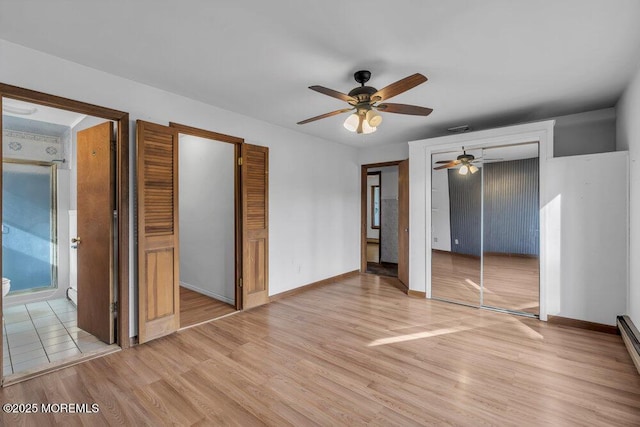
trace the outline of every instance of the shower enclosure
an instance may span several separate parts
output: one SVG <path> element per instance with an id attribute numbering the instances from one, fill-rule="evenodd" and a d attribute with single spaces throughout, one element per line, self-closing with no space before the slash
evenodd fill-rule
<path id="1" fill-rule="evenodd" d="M 49 289 L 57 287 L 57 232 L 56 179 L 56 165 L 52 163 L 3 159 L 2 184 L 2 262 L 3 276 L 11 280 L 11 295 Z"/>

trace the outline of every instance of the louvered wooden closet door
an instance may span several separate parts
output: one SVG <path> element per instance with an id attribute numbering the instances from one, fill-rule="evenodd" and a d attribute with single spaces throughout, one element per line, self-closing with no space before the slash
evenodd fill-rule
<path id="1" fill-rule="evenodd" d="M 137 225 L 138 247 L 139 325 L 138 338 L 141 343 L 172 333 L 179 328 L 179 262 L 178 217 L 178 137 L 176 129 L 142 121 L 137 121 Z"/>
<path id="2" fill-rule="evenodd" d="M 242 144 L 242 189 L 243 225 L 242 229 L 243 241 L 243 308 L 247 309 L 269 302 L 268 279 L 268 148 L 246 144 Z"/>

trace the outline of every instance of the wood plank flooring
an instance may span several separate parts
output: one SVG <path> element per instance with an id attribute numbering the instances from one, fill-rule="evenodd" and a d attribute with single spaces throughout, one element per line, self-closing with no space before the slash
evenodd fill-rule
<path id="1" fill-rule="evenodd" d="M 539 314 L 539 260 L 535 258 L 512 256 L 496 254 L 484 254 L 484 284 L 483 305 L 518 311 Z M 432 296 L 476 306 L 480 306 L 481 258 L 447 252 L 432 251 Z"/>
<path id="2" fill-rule="evenodd" d="M 0 414 L 0 425 L 13 425 L 197 425 L 350 426 L 359 425 L 407 426 L 414 425 L 585 425 L 640 426 L 640 378 L 619 336 L 547 324 L 538 320 L 424 299 L 409 298 L 397 287 L 397 279 L 364 274 L 284 298 L 273 303 L 172 334 L 163 338 L 0 390 L 0 401 L 16 403 L 98 403 L 100 412 L 92 414 Z"/>
<path id="3" fill-rule="evenodd" d="M 236 311 L 234 307 L 224 302 L 196 292 L 181 286 L 180 289 L 180 327 L 186 327 L 217 318 Z"/>

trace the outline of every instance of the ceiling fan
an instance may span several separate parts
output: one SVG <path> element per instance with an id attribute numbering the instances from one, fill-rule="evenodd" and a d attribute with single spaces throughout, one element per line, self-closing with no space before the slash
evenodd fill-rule
<path id="1" fill-rule="evenodd" d="M 434 162 L 437 164 L 443 164 L 440 166 L 434 167 L 434 170 L 448 169 L 461 165 L 459 169 L 459 174 L 464 175 L 470 172 L 473 174 L 477 172 L 480 169 L 472 163 L 479 163 L 482 158 L 477 158 L 471 154 L 467 154 L 463 146 L 463 154 L 457 156 L 456 160 L 445 160 Z"/>
<path id="2" fill-rule="evenodd" d="M 308 88 L 321 93 L 339 99 L 348 103 L 351 108 L 345 108 L 327 113 L 304 120 L 296 123 L 300 125 L 347 112 L 354 111 L 344 122 L 344 127 L 350 131 L 365 134 L 375 132 L 382 119 L 378 111 L 382 112 L 423 116 L 429 115 L 433 110 L 429 108 L 404 104 L 382 102 L 417 86 L 427 81 L 426 77 L 418 73 L 414 74 L 389 85 L 380 90 L 370 86 L 364 86 L 371 76 L 371 71 L 361 70 L 354 73 L 354 78 L 361 86 L 355 88 L 346 94 L 321 86 L 312 86 Z"/>

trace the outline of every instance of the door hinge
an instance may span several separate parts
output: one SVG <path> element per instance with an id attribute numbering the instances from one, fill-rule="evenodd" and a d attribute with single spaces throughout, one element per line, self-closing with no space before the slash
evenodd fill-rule
<path id="1" fill-rule="evenodd" d="M 239 287 L 242 288 L 243 286 L 243 279 L 241 278 L 239 278 Z"/>
<path id="2" fill-rule="evenodd" d="M 116 302 L 112 302 L 111 305 L 111 311 L 112 313 L 116 313 L 118 308 L 118 303 Z"/>
<path id="3" fill-rule="evenodd" d="M 242 157 L 238 157 L 238 165 L 241 166 L 243 165 L 243 159 Z"/>

